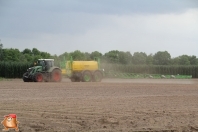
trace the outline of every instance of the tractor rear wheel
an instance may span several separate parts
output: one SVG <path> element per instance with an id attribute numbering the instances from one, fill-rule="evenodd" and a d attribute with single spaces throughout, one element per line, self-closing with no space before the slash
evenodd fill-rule
<path id="1" fill-rule="evenodd" d="M 52 72 L 51 77 L 53 82 L 60 82 L 62 79 L 62 75 L 60 70 L 56 69 L 55 68 Z"/>
<path id="2" fill-rule="evenodd" d="M 92 75 L 90 71 L 84 71 L 82 75 L 82 81 L 84 82 L 88 82 L 92 81 Z"/>
<path id="3" fill-rule="evenodd" d="M 98 70 L 94 72 L 93 77 L 93 81 L 96 82 L 101 82 L 103 76 L 101 72 L 102 71 L 98 71 Z"/>
<path id="4" fill-rule="evenodd" d="M 43 74 L 41 73 L 36 73 L 34 76 L 34 81 L 37 82 L 43 82 L 44 80 Z"/>

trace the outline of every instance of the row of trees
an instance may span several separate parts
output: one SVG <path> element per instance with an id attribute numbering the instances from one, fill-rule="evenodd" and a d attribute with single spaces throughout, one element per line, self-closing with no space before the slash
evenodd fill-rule
<path id="1" fill-rule="evenodd" d="M 104 68 L 107 73 L 112 71 L 128 73 L 154 74 L 166 74 L 175 75 L 179 74 L 184 75 L 192 75 L 193 78 L 198 78 L 198 58 L 195 56 L 182 55 L 171 59 L 171 55 L 166 51 L 160 51 L 154 54 L 148 54 L 141 52 L 136 52 L 132 55 L 130 52 L 126 52 L 115 50 L 110 51 L 104 54 L 100 53 L 101 52 L 95 51 L 90 53 L 86 52 L 82 52 L 78 50 L 70 53 L 66 52 L 58 56 L 56 55 L 52 55 L 49 53 L 40 51 L 36 48 L 30 49 L 25 48 L 22 52 L 17 49 L 10 48 L 8 49 L 4 49 L 2 44 L 0 44 L 0 77 L 13 78 L 21 78 L 23 73 L 25 72 L 28 67 L 33 66 L 33 62 L 40 58 L 50 58 L 55 59 L 55 65 L 60 67 L 60 64 L 64 59 L 69 60 L 72 55 L 73 60 L 92 60 L 96 57 L 101 58 L 101 67 Z"/>
<path id="2" fill-rule="evenodd" d="M 146 53 L 142 52 L 136 52 L 132 55 L 130 52 L 126 52 L 115 50 L 110 51 L 104 54 L 100 53 L 101 52 L 95 51 L 90 53 L 86 52 L 85 53 L 78 50 L 71 52 L 70 53 L 66 52 L 58 56 L 56 55 L 51 55 L 50 53 L 39 51 L 38 49 L 34 48 L 32 50 L 27 48 L 22 51 L 20 51 L 17 49 L 9 48 L 11 49 L 4 49 L 2 44 L 0 44 L 0 61 L 10 62 L 33 62 L 40 58 L 51 58 L 55 59 L 55 63 L 58 65 L 64 58 L 68 59 L 72 56 L 74 60 L 92 60 L 96 57 L 100 58 L 102 63 L 124 64 L 143 65 L 198 65 L 198 58 L 195 56 L 182 55 L 174 58 L 171 58 L 171 54 L 166 51 L 160 51 L 154 54 L 151 54 L 147 55 Z"/>
<path id="3" fill-rule="evenodd" d="M 31 49 L 33 50 L 27 49 L 26 49 L 21 52 L 17 49 L 9 48 L 11 49 L 4 49 L 3 50 L 2 45 L 0 45 L 0 61 L 11 62 L 31 62 L 35 61 L 40 58 L 50 58 L 51 56 L 50 54 L 46 52 L 42 52 L 35 48 Z"/>
<path id="4" fill-rule="evenodd" d="M 95 51 L 91 53 L 84 53 L 78 50 L 75 51 L 70 53 L 65 52 L 65 53 L 57 57 L 57 59 L 63 60 L 64 57 L 66 57 L 66 59 L 69 59 L 71 55 L 72 56 L 74 60 L 93 60 L 95 56 L 101 58 L 101 62 L 104 63 L 124 64 L 141 65 L 198 65 L 198 58 L 195 56 L 182 55 L 178 57 L 172 58 L 171 59 L 171 55 L 166 51 L 160 51 L 154 54 L 155 55 L 151 54 L 147 55 L 146 53 L 140 52 L 136 52 L 132 55 L 130 52 L 126 52 L 115 50 L 110 51 L 104 54 L 104 55 L 101 53 L 97 51 Z"/>

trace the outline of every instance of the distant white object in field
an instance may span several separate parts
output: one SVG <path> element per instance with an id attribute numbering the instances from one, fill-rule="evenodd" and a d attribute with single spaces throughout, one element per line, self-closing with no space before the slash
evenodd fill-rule
<path id="1" fill-rule="evenodd" d="M 173 75 L 171 75 L 171 78 L 175 78 L 175 76 Z"/>
<path id="2" fill-rule="evenodd" d="M 166 78 L 166 76 L 162 75 L 161 74 L 161 78 Z"/>
<path id="3" fill-rule="evenodd" d="M 153 76 L 149 75 L 149 78 L 153 78 Z"/>

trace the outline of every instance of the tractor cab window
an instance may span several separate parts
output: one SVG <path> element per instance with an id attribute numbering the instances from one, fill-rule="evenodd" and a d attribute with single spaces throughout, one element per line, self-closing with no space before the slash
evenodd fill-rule
<path id="1" fill-rule="evenodd" d="M 37 64 L 38 66 L 42 66 L 45 65 L 43 60 L 38 60 Z"/>
<path id="2" fill-rule="evenodd" d="M 45 61 L 45 63 L 46 69 L 44 70 L 49 70 L 51 66 L 52 68 L 54 65 L 54 61 Z"/>
<path id="3" fill-rule="evenodd" d="M 54 62 L 52 61 L 45 61 L 46 65 L 50 67 L 53 67 L 54 66 Z"/>

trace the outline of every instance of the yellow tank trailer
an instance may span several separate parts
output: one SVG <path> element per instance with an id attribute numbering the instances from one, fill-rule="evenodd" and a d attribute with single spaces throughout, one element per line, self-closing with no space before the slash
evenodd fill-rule
<path id="1" fill-rule="evenodd" d="M 62 75 L 66 75 L 66 69 L 61 69 L 62 73 Z"/>
<path id="2" fill-rule="evenodd" d="M 72 82 L 81 82 L 79 81 L 86 82 L 92 82 L 90 81 L 96 82 L 100 82 L 102 80 L 103 76 L 103 72 L 104 71 L 100 70 L 100 65 L 99 58 L 98 58 L 93 61 L 73 61 L 71 57 L 70 61 L 68 61 L 64 62 L 65 65 L 63 69 L 62 67 L 62 74 L 65 75 L 70 78 Z"/>

